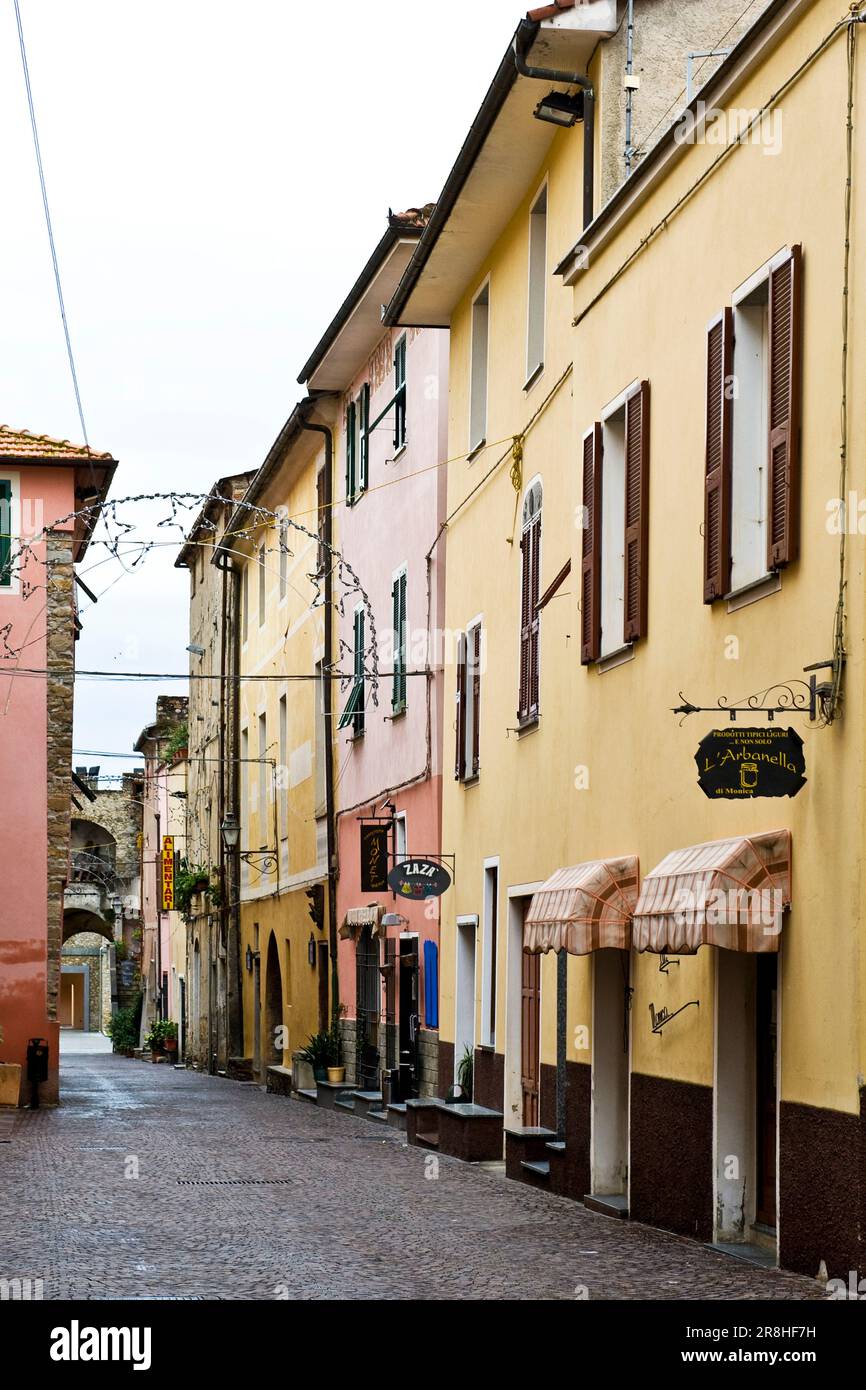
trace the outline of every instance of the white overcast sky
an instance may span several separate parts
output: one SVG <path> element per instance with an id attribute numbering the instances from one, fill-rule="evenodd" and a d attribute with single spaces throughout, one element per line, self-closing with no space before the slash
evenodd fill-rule
<path id="1" fill-rule="evenodd" d="M 522 12 L 511 0 L 245 0 L 19 0 L 58 254 L 90 443 L 120 459 L 113 496 L 173 489 L 204 492 L 219 475 L 258 466 L 298 397 L 297 373 L 384 230 L 386 213 L 435 200 Z M 79 441 L 81 436 L 64 346 L 37 178 L 12 0 L 0 0 L 0 423 Z M 188 581 L 166 548 L 112 586 L 96 607 L 82 603 L 85 631 L 77 647 L 79 668 L 186 671 Z M 178 685 L 80 683 L 76 693 L 75 749 L 129 751 L 162 690 L 180 692 Z M 82 567 L 88 584 L 99 594 L 119 575 L 94 546 Z M 75 758 L 115 773 L 125 764 L 99 756 Z"/>

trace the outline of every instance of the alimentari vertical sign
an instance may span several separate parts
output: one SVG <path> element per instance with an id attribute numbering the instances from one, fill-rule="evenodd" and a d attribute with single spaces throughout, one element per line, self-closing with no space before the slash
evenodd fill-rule
<path id="1" fill-rule="evenodd" d="M 167 835 L 163 837 L 161 859 L 161 911 L 170 911 L 174 909 L 175 903 L 175 861 L 174 836 Z"/>

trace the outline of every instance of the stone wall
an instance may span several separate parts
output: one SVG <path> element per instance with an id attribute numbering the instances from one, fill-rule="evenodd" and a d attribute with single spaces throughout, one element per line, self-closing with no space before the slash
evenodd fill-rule
<path id="1" fill-rule="evenodd" d="M 46 535 L 47 588 L 46 596 L 47 653 L 46 664 L 50 674 L 46 681 L 47 723 L 47 951 L 46 1006 L 48 1019 L 56 1020 L 59 986 L 63 920 L 63 895 L 68 873 L 70 833 L 74 660 L 74 580 L 70 536 L 49 531 Z M 54 1095 L 44 1094 L 45 1101 L 57 1100 L 54 1086 Z"/>
<path id="2" fill-rule="evenodd" d="M 632 166 L 636 169 L 649 151 L 686 106 L 687 54 L 691 52 L 732 47 L 755 22 L 770 0 L 756 0 L 744 16 L 744 0 L 649 0 L 636 0 L 634 11 L 634 73 L 640 80 L 640 88 L 634 93 L 632 143 L 637 153 Z M 600 85 L 601 141 L 600 198 L 596 210 L 605 204 L 625 178 L 626 93 L 624 87 L 627 53 L 627 5 L 618 4 L 619 30 L 602 48 Z M 708 79 L 723 61 L 722 57 L 694 62 L 696 89 Z"/>

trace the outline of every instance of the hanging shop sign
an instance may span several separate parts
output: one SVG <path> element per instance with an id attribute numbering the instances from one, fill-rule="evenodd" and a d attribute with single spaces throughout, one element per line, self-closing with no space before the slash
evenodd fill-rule
<path id="1" fill-rule="evenodd" d="M 786 729 L 769 726 L 765 728 L 734 728 L 713 731 L 702 740 L 695 756 L 699 774 L 698 783 L 708 798 L 739 799 L 743 798 L 795 796 L 806 782 L 803 740 L 793 728 Z"/>
<path id="2" fill-rule="evenodd" d="M 162 911 L 170 911 L 174 909 L 175 903 L 175 859 L 174 836 L 164 836 L 162 842 L 161 865 L 161 905 Z"/>
<path id="3" fill-rule="evenodd" d="M 441 864 L 429 859 L 409 858 L 392 867 L 388 875 L 388 885 L 400 897 L 410 900 L 422 900 L 443 895 L 451 885 L 451 877 L 447 869 Z"/>
<path id="4" fill-rule="evenodd" d="M 389 823 L 362 823 L 360 829 L 361 869 L 361 891 L 365 893 L 376 893 L 386 891 L 388 887 L 388 845 Z"/>

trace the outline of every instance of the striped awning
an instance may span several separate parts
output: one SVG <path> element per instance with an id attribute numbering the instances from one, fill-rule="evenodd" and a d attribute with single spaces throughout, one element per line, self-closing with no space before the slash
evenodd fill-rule
<path id="1" fill-rule="evenodd" d="M 758 835 L 736 837 L 675 850 L 645 877 L 634 915 L 633 941 L 637 950 L 658 953 L 693 954 L 704 944 L 753 954 L 778 952 L 783 912 L 791 903 L 791 833 L 785 829 Z"/>
<path id="2" fill-rule="evenodd" d="M 524 949 L 533 953 L 564 950 L 573 955 L 586 955 L 599 948 L 630 949 L 632 916 L 638 893 L 639 864 L 635 856 L 609 860 L 595 860 L 556 871 L 533 896 L 524 924 Z"/>
<path id="3" fill-rule="evenodd" d="M 344 939 L 356 939 L 361 930 L 367 926 L 371 927 L 373 936 L 378 934 L 384 909 L 381 904 L 377 903 L 348 909 L 340 930 L 340 936 Z"/>

